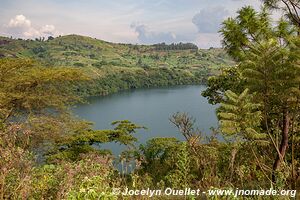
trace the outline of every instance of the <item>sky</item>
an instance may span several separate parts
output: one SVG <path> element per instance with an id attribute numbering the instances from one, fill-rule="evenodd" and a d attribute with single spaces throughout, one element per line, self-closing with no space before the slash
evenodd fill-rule
<path id="1" fill-rule="evenodd" d="M 0 0 L 0 35 L 5 36 L 12 36 L 15 38 L 32 38 L 74 34 L 83 35 L 112 42 L 123 43 L 146 44 L 151 44 L 163 42 L 170 43 L 175 42 L 191 42 L 197 45 L 201 48 L 220 47 L 221 38 L 218 32 L 221 22 L 225 19 L 231 16 L 235 16 L 238 9 L 246 5 L 250 5 L 257 9 L 261 7 L 261 0 Z"/>

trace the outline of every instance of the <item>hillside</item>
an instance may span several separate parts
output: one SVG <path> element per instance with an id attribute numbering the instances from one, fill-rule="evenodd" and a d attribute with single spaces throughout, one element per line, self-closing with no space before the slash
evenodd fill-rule
<path id="1" fill-rule="evenodd" d="M 75 35 L 68 35 L 55 38 L 30 40 L 13 39 L 5 37 L 0 37 L 0 57 L 29 58 L 36 60 L 47 66 L 69 66 L 83 68 L 97 82 L 96 87 L 94 83 L 92 90 L 89 86 L 80 87 L 86 92 L 92 95 L 97 94 L 105 94 L 123 89 L 155 86 L 185 84 L 192 84 L 201 82 L 208 76 L 212 74 L 216 74 L 220 68 L 234 64 L 234 63 L 222 49 L 211 49 L 207 50 L 195 48 L 195 45 L 189 44 L 165 45 L 166 44 L 149 45 L 116 44 L 88 37 Z"/>

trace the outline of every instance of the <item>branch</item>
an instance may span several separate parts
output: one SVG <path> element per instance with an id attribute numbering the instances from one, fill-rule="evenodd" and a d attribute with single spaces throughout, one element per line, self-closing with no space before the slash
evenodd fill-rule
<path id="1" fill-rule="evenodd" d="M 298 19 L 296 18 L 295 17 L 291 9 L 289 4 L 287 4 L 289 3 L 284 0 L 281 1 L 287 6 L 285 7 L 287 7 L 290 14 L 293 20 L 297 23 L 298 23 Z"/>
<path id="2" fill-rule="evenodd" d="M 289 1 L 293 8 L 298 19 L 297 20 L 298 23 L 300 23 L 300 18 L 295 4 L 290 0 Z"/>

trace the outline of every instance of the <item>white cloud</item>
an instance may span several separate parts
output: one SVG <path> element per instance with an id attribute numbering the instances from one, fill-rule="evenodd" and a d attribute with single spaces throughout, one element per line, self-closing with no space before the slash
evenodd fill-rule
<path id="1" fill-rule="evenodd" d="M 9 21 L 8 25 L 4 28 L 6 28 L 6 35 L 10 36 L 19 37 L 31 38 L 40 37 L 55 36 L 60 34 L 56 29 L 54 25 L 45 25 L 41 27 L 36 27 L 32 25 L 31 21 L 21 14 L 22 15 L 17 15 Z"/>
<path id="2" fill-rule="evenodd" d="M 220 6 L 216 7 L 203 9 L 193 17 L 192 21 L 196 26 L 198 29 L 199 33 L 217 33 L 220 28 L 222 21 L 229 15 L 229 11 L 227 11 L 224 7 Z"/>
<path id="3" fill-rule="evenodd" d="M 12 28 L 26 28 L 31 27 L 31 21 L 27 19 L 26 18 L 24 15 L 17 15 L 12 19 L 11 19 L 8 26 Z"/>
<path id="4" fill-rule="evenodd" d="M 36 37 L 40 37 L 41 35 L 39 31 L 31 27 L 29 29 L 24 32 L 23 33 L 24 36 L 30 38 Z"/>

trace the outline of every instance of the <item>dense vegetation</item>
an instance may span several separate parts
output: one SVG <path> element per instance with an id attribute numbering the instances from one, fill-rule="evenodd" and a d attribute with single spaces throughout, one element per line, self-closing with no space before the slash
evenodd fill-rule
<path id="1" fill-rule="evenodd" d="M 170 121 L 175 125 L 186 140 L 181 142 L 175 138 L 154 138 L 139 146 L 135 146 L 135 133 L 144 127 L 125 120 L 113 122 L 114 130 L 94 130 L 90 123 L 74 118 L 68 111 L 69 106 L 82 100 L 78 92 L 88 87 L 78 88 L 78 82 L 97 81 L 104 86 L 110 85 L 92 77 L 93 66 L 61 67 L 68 62 L 72 62 L 54 54 L 50 57 L 55 67 L 49 67 L 50 62 L 32 56 L 31 48 L 23 48 L 21 44 L 52 44 L 73 36 L 62 37 L 45 41 L 32 41 L 10 40 L 11 44 L 5 47 L 5 57 L 15 51 L 14 57 L 36 58 L 39 62 L 18 58 L 4 58 L 0 60 L 0 158 L 0 199 L 133 199 L 129 196 L 116 196 L 114 188 L 145 189 L 149 188 L 162 189 L 169 187 L 176 189 L 193 188 L 205 191 L 218 188 L 225 189 L 299 189 L 300 179 L 300 155 L 298 150 L 300 146 L 300 66 L 299 62 L 300 50 L 299 25 L 283 19 L 274 24 L 269 17 L 269 10 L 265 8 L 260 13 L 248 6 L 239 10 L 236 17 L 225 20 L 222 25 L 223 44 L 229 55 L 236 61 L 237 65 L 224 69 L 221 74 L 208 78 L 208 88 L 203 94 L 211 103 L 220 105 L 217 111 L 220 127 L 210 135 L 199 132 L 192 117 L 185 113 L 177 113 L 170 117 Z M 168 84 L 169 79 L 177 73 L 177 77 L 184 78 L 176 71 L 177 67 L 162 68 L 158 66 L 145 69 L 138 67 L 107 65 L 97 72 L 105 74 L 105 68 L 114 71 L 120 82 L 112 82 L 117 87 L 131 88 L 130 73 L 145 77 L 143 73 L 162 74 L 158 80 Z M 107 142 L 115 142 L 126 145 L 128 149 L 117 159 L 107 151 L 95 147 Z M 284 196 L 225 196 L 207 195 L 207 199 L 289 199 L 295 197 L 291 194 Z M 136 52 L 135 46 L 118 45 Z M 174 199 L 175 197 L 158 196 L 153 199 Z M 82 58 L 83 53 L 77 56 L 87 64 L 92 60 Z M 152 84 L 153 79 L 149 77 L 143 84 Z M 192 73 L 192 66 L 187 65 L 188 70 L 184 73 Z M 182 199 L 193 199 L 202 197 L 187 196 Z M 149 50 L 149 46 L 139 46 L 140 49 Z M 279 1 L 265 1 L 275 5 Z M 37 163 L 37 155 L 43 158 Z M 47 54 L 53 53 L 48 46 Z M 121 169 L 116 168 L 116 163 L 121 165 Z M 171 52 L 172 57 L 179 52 Z M 102 80 L 106 81 L 107 73 Z M 191 54 L 190 50 L 183 52 Z M 17 52 L 14 48 L 20 48 Z"/>
<path id="2" fill-rule="evenodd" d="M 156 50 L 187 50 L 191 49 L 198 50 L 198 48 L 195 44 L 189 43 L 180 43 L 176 44 L 172 43 L 173 44 L 168 45 L 164 43 L 161 43 L 153 45 L 154 46 Z"/>
<path id="3" fill-rule="evenodd" d="M 49 37 L 46 41 L 43 37 L 35 40 L 9 39 L 11 38 L 0 37 L 0 57 L 7 57 L 33 59 L 38 61 L 45 66 L 65 67 L 66 66 L 80 68 L 92 78 L 92 80 L 78 83 L 78 91 L 85 94 L 92 95 L 103 95 L 126 89 L 135 88 L 144 88 L 160 86 L 190 84 L 196 84 L 203 83 L 209 75 L 218 73 L 219 69 L 230 65 L 234 63 L 223 49 L 198 50 L 196 45 L 188 43 L 146 45 L 116 44 L 77 35 L 69 35 L 55 38 Z"/>

